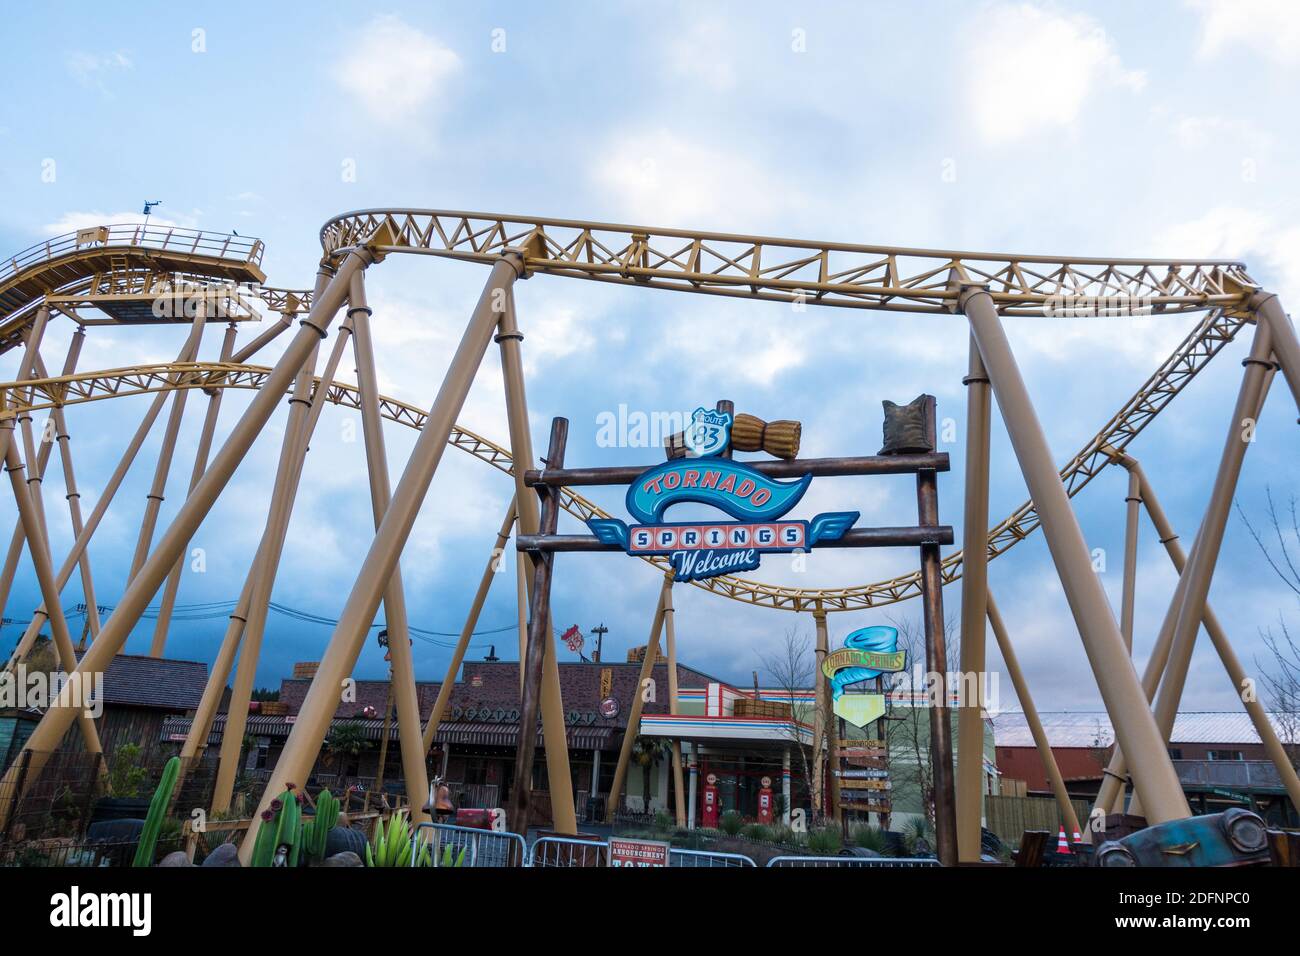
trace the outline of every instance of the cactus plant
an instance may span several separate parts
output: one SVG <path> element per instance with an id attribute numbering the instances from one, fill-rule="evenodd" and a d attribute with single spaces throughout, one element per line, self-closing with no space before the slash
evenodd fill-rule
<path id="1" fill-rule="evenodd" d="M 302 824 L 299 804 L 293 792 L 293 785 L 289 785 L 285 792 L 272 802 L 269 809 L 263 812 L 261 825 L 256 836 L 251 863 L 252 867 L 288 866 L 293 867 L 297 865 L 302 844 Z"/>
<path id="2" fill-rule="evenodd" d="M 308 858 L 318 861 L 324 859 L 330 830 L 334 828 L 338 821 L 340 804 L 326 789 L 317 798 L 315 816 L 303 826 L 302 848 Z"/>
<path id="3" fill-rule="evenodd" d="M 153 796 L 132 864 L 133 867 L 147 867 L 152 865 L 156 849 L 157 839 L 179 774 L 180 758 L 173 756 L 165 765 L 160 782 Z"/>

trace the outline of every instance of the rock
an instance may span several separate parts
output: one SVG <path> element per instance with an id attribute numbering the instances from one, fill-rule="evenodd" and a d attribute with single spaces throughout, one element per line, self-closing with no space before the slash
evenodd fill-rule
<path id="1" fill-rule="evenodd" d="M 364 852 L 367 841 L 365 835 L 362 831 L 341 826 L 335 826 L 327 834 L 325 850 L 326 858 L 349 850 L 360 857 Z"/>
<path id="2" fill-rule="evenodd" d="M 177 850 L 168 854 L 156 865 L 159 867 L 191 867 L 195 865 L 188 858 L 185 852 Z"/>
<path id="3" fill-rule="evenodd" d="M 222 844 L 212 851 L 204 860 L 200 866 L 204 867 L 241 867 L 238 857 L 238 851 L 236 845 L 228 842 Z"/>
<path id="4" fill-rule="evenodd" d="M 356 853 L 349 851 L 344 851 L 326 858 L 320 865 L 323 867 L 361 867 L 364 865 L 361 859 Z"/>

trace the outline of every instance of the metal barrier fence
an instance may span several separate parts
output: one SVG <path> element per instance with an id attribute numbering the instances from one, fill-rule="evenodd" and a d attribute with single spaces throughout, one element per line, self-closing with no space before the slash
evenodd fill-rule
<path id="1" fill-rule="evenodd" d="M 120 868 L 132 866 L 139 841 L 48 839 L 15 844 L 0 844 L 0 867 L 20 867 L 27 868 L 56 867 L 89 868 L 115 867 Z M 179 836 L 159 837 L 155 850 L 154 862 L 183 847 Z"/>
<path id="2" fill-rule="evenodd" d="M 450 863 L 464 867 L 520 867 L 529 865 L 529 852 L 523 837 L 511 832 L 457 826 L 449 824 L 421 823 L 416 828 L 412 838 L 413 846 L 411 865 L 415 867 L 421 846 L 428 846 L 435 866 L 442 866 L 447 858 L 445 854 L 450 849 Z"/>
<path id="3" fill-rule="evenodd" d="M 923 868 L 940 866 L 938 860 L 931 858 L 909 858 L 830 856 L 777 856 L 768 861 L 767 867 L 788 868 L 821 868 L 844 867 L 871 868 Z"/>
<path id="4" fill-rule="evenodd" d="M 670 849 L 670 866 L 676 868 L 680 867 L 691 868 L 724 868 L 742 867 L 756 868 L 755 860 L 742 854 L 717 852 Z"/>
<path id="5" fill-rule="evenodd" d="M 608 865 L 608 844 L 600 842 L 553 836 L 546 836 L 537 838 L 532 847 L 528 866 L 546 868 L 569 868 L 604 867 Z M 741 854 L 678 849 L 674 848 L 669 850 L 669 868 L 719 868 L 756 867 L 755 861 Z"/>
<path id="6" fill-rule="evenodd" d="M 450 847 L 453 866 L 464 851 L 463 867 L 603 868 L 609 865 L 609 848 L 607 842 L 560 836 L 539 836 L 529 848 L 519 834 L 443 824 L 423 823 L 416 828 L 413 838 L 415 849 L 411 856 L 414 866 L 420 846 L 429 846 L 437 865 L 444 865 L 445 848 Z M 767 863 L 767 867 L 822 868 L 836 867 L 879 868 L 919 868 L 940 866 L 934 858 L 871 858 L 840 856 L 776 856 Z M 757 868 L 755 861 L 744 854 L 670 848 L 669 868 Z"/>

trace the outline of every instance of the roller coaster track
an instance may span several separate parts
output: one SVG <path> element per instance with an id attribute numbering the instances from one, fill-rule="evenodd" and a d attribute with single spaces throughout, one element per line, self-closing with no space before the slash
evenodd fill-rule
<path id="1" fill-rule="evenodd" d="M 1125 302 L 1158 314 L 1240 307 L 1254 285 L 1241 262 L 1222 260 L 1121 259 L 994 254 L 849 244 L 445 210 L 364 210 L 342 214 L 323 225 L 320 236 L 325 257 L 332 260 L 363 244 L 377 254 L 412 253 L 490 264 L 509 247 L 523 251 L 526 271 L 607 282 L 726 296 L 877 310 L 937 313 L 955 312 L 958 293 L 951 279 L 986 283 L 1002 315 L 1050 315 L 1079 307 L 1080 300 L 1101 300 L 1114 306 Z"/>
<path id="2" fill-rule="evenodd" d="M 105 311 L 127 308 L 131 304 L 148 306 L 149 300 L 176 287 L 200 284 L 215 280 L 223 284 L 259 284 L 266 278 L 260 267 L 264 247 L 261 240 L 195 230 L 139 224 L 96 226 L 53 238 L 0 261 L 0 354 L 21 342 L 39 302 L 63 303 L 72 311 L 78 303 L 99 306 Z M 247 317 L 242 311 L 229 317 Z"/>
<path id="3" fill-rule="evenodd" d="M 1216 309 L 1209 312 L 1138 391 L 1059 473 L 1071 498 L 1111 461 L 1115 451 L 1126 447 L 1234 336 L 1248 320 L 1239 313 Z M 270 371 L 266 367 L 211 363 L 172 363 L 151 366 L 95 372 L 16 383 L 0 383 L 0 405 L 7 415 L 180 388 L 223 388 L 260 389 Z M 842 588 L 796 589 L 729 575 L 690 583 L 695 587 L 752 605 L 795 611 L 818 609 L 829 611 L 863 610 L 907 600 L 920 594 L 919 570 L 883 582 Z M 1038 516 L 1032 502 L 1025 502 L 989 532 L 988 556 L 995 559 L 1038 528 Z M 509 450 L 458 425 L 453 429 L 448 443 L 509 475 L 514 465 Z M 390 397 L 380 397 L 381 414 L 390 421 L 417 429 L 422 429 L 427 414 L 420 408 Z M 580 520 L 610 516 L 592 502 L 565 487 L 561 493 L 562 508 Z M 323 397 L 337 406 L 360 410 L 360 395 L 354 386 L 333 381 Z M 961 576 L 962 552 L 949 554 L 941 563 L 944 584 L 956 581 Z M 644 558 L 665 572 L 669 568 L 665 558 Z"/>

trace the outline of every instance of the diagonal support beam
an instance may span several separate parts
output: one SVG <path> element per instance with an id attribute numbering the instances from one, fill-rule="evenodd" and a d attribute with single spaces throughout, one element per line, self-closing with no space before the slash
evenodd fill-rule
<path id="1" fill-rule="evenodd" d="M 496 337 L 500 352 L 512 456 L 519 534 L 536 534 L 540 520 L 539 498 L 524 485 L 524 472 L 536 464 L 532 443 L 521 352 L 522 334 L 518 327 L 512 290 L 507 290 Z M 544 654 L 542 664 L 541 705 L 548 782 L 551 804 L 553 828 L 560 834 L 577 834 L 577 823 L 569 761 L 567 733 L 552 626 L 548 615 L 544 636 Z M 525 567 L 532 571 L 526 580 L 535 581 L 536 562 L 531 554 L 522 552 Z M 535 589 L 529 588 L 530 608 Z"/>
<path id="2" fill-rule="evenodd" d="M 1014 450 L 1031 495 L 1040 514 L 1044 534 L 1120 747 L 1133 756 L 1135 789 L 1142 795 L 1155 823 L 1190 817 L 1189 807 L 1104 592 L 1091 566 L 1088 549 L 1067 495 L 991 296 L 983 288 L 969 287 L 961 293 L 961 304 L 973 331 Z"/>
<path id="3" fill-rule="evenodd" d="M 671 591 L 673 580 L 671 574 L 664 576 L 652 621 L 645 653 L 639 672 L 637 685 L 634 691 L 606 808 L 606 823 L 612 823 L 622 796 L 633 747 L 639 732 L 645 694 L 657 658 L 665 620 L 672 604 Z"/>
<path id="4" fill-rule="evenodd" d="M 172 399 L 172 403 L 159 452 L 152 484 L 146 499 L 146 505 L 128 578 L 128 584 L 139 572 L 150 550 L 165 492 L 176 443 L 190 389 L 176 389 Z M 196 313 L 185 352 L 192 358 L 197 356 L 201 343 L 201 338 L 206 326 L 206 304 L 200 300 L 196 308 Z"/>
<path id="5" fill-rule="evenodd" d="M 184 551 L 174 565 L 167 579 L 155 625 L 149 656 L 159 659 L 163 656 L 172 613 L 178 593 L 186 558 Z M 224 389 L 211 389 L 208 393 L 208 403 L 196 450 L 188 491 L 192 492 L 206 469 L 219 415 Z M 237 329 L 236 323 L 232 322 L 226 328 L 220 355 L 221 362 L 230 362 Z"/>
<path id="6" fill-rule="evenodd" d="M 159 415 L 169 395 L 167 390 L 156 394 L 99 497 L 90 515 L 68 554 L 56 577 L 57 586 L 60 593 L 85 554 L 89 543 Z M 46 608 L 43 603 L 38 609 L 10 659 L 10 664 L 26 653 L 47 618 Z M 192 361 L 191 342 L 187 340 L 177 358 L 178 363 Z"/>
<path id="7" fill-rule="evenodd" d="M 289 783 L 304 784 L 317 756 L 338 703 L 341 684 L 351 673 L 417 515 L 427 493 L 451 433 L 498 322 L 503 296 L 523 270 L 522 257 L 513 252 L 497 261 L 451 361 L 444 379 L 360 570 L 280 758 L 272 774 L 240 849 L 241 862 L 248 864 L 261 822 L 260 815 Z"/>
<path id="8" fill-rule="evenodd" d="M 513 497 L 496 537 L 494 545 L 480 580 L 443 680 L 440 685 L 429 719 L 422 736 L 422 745 L 425 755 L 430 751 L 440 723 L 447 709 L 456 678 L 490 589 L 493 578 L 500 566 L 504 549 L 516 520 L 516 505 Z"/>
<path id="9" fill-rule="evenodd" d="M 1197 633 L 1204 618 L 1208 596 L 1247 447 L 1253 439 L 1257 419 L 1271 375 L 1272 334 L 1269 324 L 1257 322 L 1249 356 L 1243 362 L 1245 368 L 1208 504 L 1198 533 L 1197 544 L 1179 579 L 1186 579 L 1173 631 L 1171 658 L 1159 687 L 1154 707 L 1155 718 L 1165 741 L 1170 739 L 1189 669 Z M 1132 814 L 1140 815 L 1149 805 L 1139 789 L 1130 804 Z M 1130 769 L 1137 761 L 1130 759 Z"/>
<path id="10" fill-rule="evenodd" d="M 350 275 L 374 258 L 366 248 L 348 252 L 335 277 L 301 324 L 298 332 L 265 380 L 263 389 L 254 396 L 204 476 L 131 583 L 78 666 L 77 673 L 84 679 L 85 675 L 102 673 L 123 646 L 169 571 L 233 475 L 309 354 L 326 334 L 329 321 L 344 300 Z M 23 748 L 31 754 L 24 785 L 36 779 L 46 760 L 76 718 L 76 708 L 69 706 L 72 694 L 64 692 L 46 713 Z M 16 786 L 20 765 L 16 761 L 0 782 L 12 789 Z"/>
<path id="11" fill-rule="evenodd" d="M 976 340 L 972 335 L 969 346 L 968 373 L 962 382 L 968 389 L 963 522 L 963 549 L 960 662 L 962 697 L 958 704 L 958 729 L 956 783 L 958 859 L 962 862 L 979 862 L 981 855 L 981 833 L 983 790 L 984 725 L 986 657 L 986 617 L 988 613 L 988 542 L 989 472 L 992 393 Z"/>
<path id="12" fill-rule="evenodd" d="M 1049 780 L 1063 820 L 1071 829 L 1072 838 L 1077 839 L 1082 835 L 1078 818 L 1033 700 L 999 610 L 991 592 L 986 595 L 987 616 L 1009 676 Z"/>
<path id="13" fill-rule="evenodd" d="M 1300 806 L 1300 780 L 1283 744 L 1258 697 L 1252 691 L 1253 683 L 1238 659 L 1225 630 L 1207 600 L 1203 623 L 1212 643 L 1268 754 L 1278 771 L 1280 778 L 1294 805 Z M 1144 470 L 1136 459 L 1118 451 L 1114 460 L 1137 478 L 1142 501 L 1156 531 L 1181 581 L 1186 581 L 1181 576 L 1188 562 L 1177 536 Z M 1120 778 L 1126 772 L 1122 762 L 1113 762 L 1108 770 L 1108 780 Z M 1182 602 L 1180 596 L 1174 603 L 1175 608 Z M 1266 378 L 1271 378 L 1271 371 L 1266 373 Z M 1263 391 L 1267 391 L 1267 379 Z"/>
<path id="14" fill-rule="evenodd" d="M 24 466 L 15 446 L 10 442 L 5 453 L 5 470 L 9 472 L 13 492 L 42 595 L 54 609 L 50 616 L 51 632 L 63 671 L 70 673 L 78 670 L 75 653 L 62 609 L 59 604 L 52 564 L 42 525 L 33 502 L 31 492 L 23 477 Z M 101 754 L 102 749 L 95 725 L 84 709 L 84 700 L 69 715 L 77 720 L 88 753 Z M 0 806 L 0 813 L 6 816 L 21 796 L 10 781 L 3 781 L 7 785 L 0 788 L 9 791 L 13 798 L 6 806 Z M 75 684 L 69 682 L 60 696 L 70 698 Z M 0 432 L 12 431 L 12 419 L 0 425 Z M 93 682 L 73 682 L 84 688 L 95 687 Z M 48 749 L 53 750 L 61 742 L 62 734 Z M 29 763 L 28 776 L 32 772 Z"/>
<path id="15" fill-rule="evenodd" d="M 428 778 L 420 722 L 418 692 L 416 687 L 404 590 L 399 560 L 386 586 L 383 603 L 391 663 L 390 691 L 396 702 L 400 747 L 408 805 L 412 823 L 425 822 L 429 817 L 422 809 L 428 789 Z M 374 524 L 377 532 L 391 499 L 391 488 L 379 401 L 380 397 L 370 324 L 371 311 L 367 304 L 363 276 L 359 273 L 352 278 L 348 316 L 353 328 L 353 343 Z"/>

